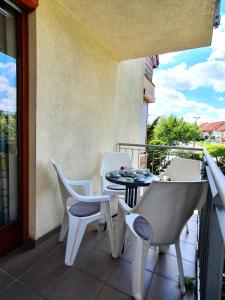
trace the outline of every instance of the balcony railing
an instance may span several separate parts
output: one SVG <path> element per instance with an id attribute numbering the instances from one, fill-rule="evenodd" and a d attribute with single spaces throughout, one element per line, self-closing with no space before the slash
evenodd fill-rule
<path id="1" fill-rule="evenodd" d="M 198 243 L 196 267 L 196 277 L 198 283 L 196 293 L 198 299 L 210 300 L 225 299 L 224 295 L 224 269 L 225 225 L 225 177 L 211 156 L 202 148 L 180 147 L 173 147 L 158 145 L 153 145 L 118 143 L 118 151 L 124 151 L 129 152 L 132 162 L 135 167 L 148 167 L 156 174 L 161 173 L 168 165 L 174 157 L 182 157 L 202 160 L 202 178 L 207 179 L 209 183 L 209 188 L 207 197 L 207 201 L 199 213 Z"/>

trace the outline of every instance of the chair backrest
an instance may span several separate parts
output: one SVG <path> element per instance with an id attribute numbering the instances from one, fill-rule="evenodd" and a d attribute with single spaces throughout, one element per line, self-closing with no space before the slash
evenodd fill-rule
<path id="1" fill-rule="evenodd" d="M 131 167 L 132 166 L 130 158 L 128 153 L 126 152 L 107 152 L 103 154 L 102 157 L 100 168 L 100 175 L 104 177 L 105 173 L 115 170 L 119 170 L 121 166 L 127 167 Z"/>
<path id="2" fill-rule="evenodd" d="M 147 188 L 140 202 L 137 207 L 136 211 L 148 219 L 153 228 L 153 235 L 152 244 L 161 245 L 173 244 L 178 239 L 183 228 L 187 221 L 192 215 L 195 209 L 201 202 L 202 206 L 207 196 L 207 189 L 208 185 L 207 181 L 183 182 L 157 182 L 155 181 Z"/>
<path id="3" fill-rule="evenodd" d="M 105 189 L 106 181 L 104 177 L 104 175 L 108 172 L 115 170 L 119 170 L 121 166 L 127 167 L 131 167 L 132 166 L 130 158 L 128 153 L 126 152 L 105 152 L 104 154 L 103 152 L 100 168 L 100 175 L 101 193 L 103 194 Z"/>
<path id="4" fill-rule="evenodd" d="M 201 167 L 201 161 L 197 160 L 188 159 L 176 157 L 174 158 L 173 158 L 170 164 L 162 175 L 166 175 L 169 176 L 172 181 L 198 181 L 201 179 L 201 175 L 200 171 Z"/>
<path id="5" fill-rule="evenodd" d="M 66 203 L 68 199 L 68 198 L 72 197 L 79 201 L 79 195 L 72 189 L 68 183 L 66 178 L 65 178 L 61 169 L 57 163 L 53 160 L 52 159 L 52 163 L 57 175 L 60 191 L 64 207 L 66 207 Z"/>

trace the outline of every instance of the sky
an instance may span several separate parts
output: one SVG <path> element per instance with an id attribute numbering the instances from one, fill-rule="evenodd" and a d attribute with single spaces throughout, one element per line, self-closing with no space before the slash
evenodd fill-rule
<path id="1" fill-rule="evenodd" d="M 0 110 L 4 110 L 3 111 L 12 113 L 16 111 L 16 59 L 5 54 L 0 52 Z"/>
<path id="2" fill-rule="evenodd" d="M 221 7 L 221 23 L 218 29 L 214 29 L 213 33 L 212 46 L 201 48 L 171 53 L 165 54 L 159 56 L 160 66 L 156 69 L 154 69 L 153 82 L 155 85 L 155 94 L 156 100 L 155 104 L 149 104 L 149 119 L 150 123 L 157 116 L 173 114 L 179 117 L 183 117 L 187 121 L 192 123 L 195 121 L 194 117 L 199 117 L 198 124 L 212 121 L 225 120 L 225 0 L 222 0 Z"/>

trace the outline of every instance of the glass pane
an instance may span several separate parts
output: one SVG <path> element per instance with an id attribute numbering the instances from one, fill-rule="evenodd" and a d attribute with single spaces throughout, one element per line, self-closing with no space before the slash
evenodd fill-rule
<path id="1" fill-rule="evenodd" d="M 0 7 L 0 226 L 15 220 L 18 218 L 18 166 L 17 143 L 17 91 L 16 42 L 16 17 L 14 13 L 3 4 L 1 4 Z"/>

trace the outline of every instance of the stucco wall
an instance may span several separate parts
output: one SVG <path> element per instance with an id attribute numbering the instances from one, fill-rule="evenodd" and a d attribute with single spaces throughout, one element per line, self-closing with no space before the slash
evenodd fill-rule
<path id="1" fill-rule="evenodd" d="M 30 17 L 30 35 L 36 30 L 37 47 L 36 52 L 36 74 L 37 78 L 36 95 L 32 94 L 32 98 L 30 111 L 31 111 L 31 147 L 35 152 L 30 157 L 31 174 L 30 181 L 32 202 L 30 198 L 30 235 L 34 238 L 40 237 L 60 224 L 63 211 L 63 207 L 60 199 L 56 176 L 51 164 L 51 158 L 55 159 L 61 166 L 66 176 L 78 179 L 88 178 L 93 180 L 95 193 L 99 191 L 99 184 L 98 168 L 102 152 L 116 150 L 116 145 L 118 141 L 131 142 L 140 142 L 140 123 L 143 89 L 144 59 L 118 62 L 103 50 L 80 26 L 67 10 L 56 1 L 46 0 L 40 2 L 38 9 Z M 33 72 L 31 78 L 36 78 Z M 35 47 L 32 42 L 30 48 Z"/>

